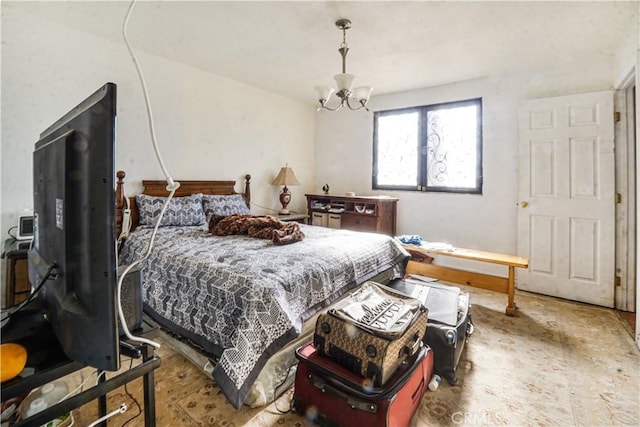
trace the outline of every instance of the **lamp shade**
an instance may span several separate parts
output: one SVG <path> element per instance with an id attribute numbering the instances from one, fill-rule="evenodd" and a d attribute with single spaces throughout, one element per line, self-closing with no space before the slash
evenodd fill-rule
<path id="1" fill-rule="evenodd" d="M 372 92 L 373 88 L 369 86 L 362 86 L 354 89 L 354 96 L 358 102 L 360 102 L 364 101 L 365 103 L 369 100 L 371 92 Z"/>
<path id="2" fill-rule="evenodd" d="M 317 92 L 320 100 L 325 100 L 325 101 L 329 100 L 332 94 L 335 90 L 332 88 L 328 86 L 316 86 L 315 89 Z"/>
<path id="3" fill-rule="evenodd" d="M 338 91 L 346 90 L 347 91 L 351 91 L 352 86 L 355 80 L 355 75 L 346 73 L 339 74 L 335 74 L 334 78 L 337 84 Z"/>
<path id="4" fill-rule="evenodd" d="M 286 166 L 281 168 L 278 174 L 272 183 L 272 185 L 300 185 L 291 167 Z"/>

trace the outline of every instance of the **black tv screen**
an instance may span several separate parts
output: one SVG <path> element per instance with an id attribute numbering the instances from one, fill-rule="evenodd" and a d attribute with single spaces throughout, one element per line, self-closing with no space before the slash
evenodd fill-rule
<path id="1" fill-rule="evenodd" d="M 39 296 L 44 304 L 45 315 L 63 350 L 69 358 L 99 369 L 112 371 L 119 369 L 119 348 L 116 299 L 117 277 L 115 188 L 116 84 L 107 83 L 40 134 L 33 153 L 34 189 L 34 241 L 28 255 L 29 277 L 33 286 L 40 284 L 45 278 L 49 269 L 53 265 L 53 275 L 47 278 Z"/>

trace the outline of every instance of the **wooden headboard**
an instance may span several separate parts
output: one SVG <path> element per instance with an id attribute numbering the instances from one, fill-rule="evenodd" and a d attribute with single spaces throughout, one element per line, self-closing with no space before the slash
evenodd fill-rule
<path id="1" fill-rule="evenodd" d="M 250 183 L 251 175 L 246 173 L 245 177 L 244 192 L 238 194 L 235 190 L 236 181 L 208 180 L 176 180 L 180 183 L 180 187 L 175 192 L 174 197 L 186 196 L 199 193 L 213 195 L 223 195 L 242 194 L 248 206 L 250 207 Z M 126 207 L 126 197 L 124 191 L 124 179 L 127 174 L 123 171 L 118 171 L 116 175 L 117 176 L 116 199 L 116 218 L 117 236 L 121 234 L 123 215 L 123 208 Z M 142 194 L 154 196 L 168 196 L 167 185 L 167 180 L 143 180 L 142 183 L 144 188 Z M 136 203 L 135 197 L 129 197 L 131 211 L 132 231 L 136 228 L 139 222 L 139 215 Z"/>

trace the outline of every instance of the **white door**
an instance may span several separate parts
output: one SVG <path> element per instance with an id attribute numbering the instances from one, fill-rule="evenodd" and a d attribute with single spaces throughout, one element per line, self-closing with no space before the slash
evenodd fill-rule
<path id="1" fill-rule="evenodd" d="M 518 255 L 529 257 L 529 269 L 518 271 L 518 289 L 609 307 L 614 305 L 615 247 L 615 184 L 613 122 L 613 92 L 592 93 L 528 101 L 521 106 L 519 113 L 519 138 L 520 170 L 518 220 Z"/>

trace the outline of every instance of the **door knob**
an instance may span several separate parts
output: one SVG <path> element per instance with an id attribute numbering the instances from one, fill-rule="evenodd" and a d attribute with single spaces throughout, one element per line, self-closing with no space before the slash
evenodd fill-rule
<path id="1" fill-rule="evenodd" d="M 520 206 L 523 208 L 527 208 L 529 205 L 527 201 L 524 201 L 520 203 Z"/>

